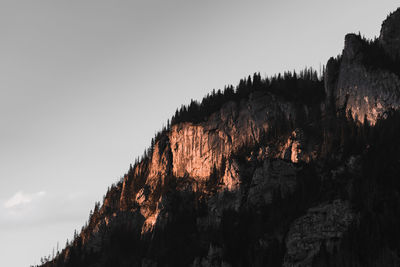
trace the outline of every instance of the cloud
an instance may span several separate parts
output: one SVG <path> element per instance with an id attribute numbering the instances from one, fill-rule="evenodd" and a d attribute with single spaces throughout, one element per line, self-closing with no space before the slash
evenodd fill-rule
<path id="1" fill-rule="evenodd" d="M 0 229 L 8 229 L 12 228 L 25 229 L 33 227 L 42 227 L 73 222 L 81 226 L 85 223 L 88 217 L 90 209 L 93 209 L 96 198 L 88 193 L 81 191 L 69 192 L 65 194 L 56 194 L 52 192 L 44 191 L 29 193 L 23 191 L 19 191 L 10 197 L 0 200 Z"/>
<path id="2" fill-rule="evenodd" d="M 41 191 L 36 193 L 25 193 L 21 191 L 19 191 L 11 197 L 11 198 L 4 202 L 4 207 L 8 209 L 14 208 L 17 207 L 28 204 L 35 200 L 44 196 L 45 196 L 46 192 L 45 191 Z"/>

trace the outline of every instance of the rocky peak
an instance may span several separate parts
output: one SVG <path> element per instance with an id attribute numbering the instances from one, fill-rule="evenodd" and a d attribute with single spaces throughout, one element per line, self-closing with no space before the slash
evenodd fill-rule
<path id="1" fill-rule="evenodd" d="M 360 36 L 353 33 L 352 33 L 345 35 L 345 40 L 343 52 L 343 60 L 348 62 L 350 63 L 361 62 L 362 58 L 363 58 L 362 47 L 362 41 Z"/>
<path id="2" fill-rule="evenodd" d="M 387 18 L 382 24 L 379 40 L 382 45 L 388 54 L 394 59 L 398 59 L 400 55 L 400 8 L 394 12 L 387 17 Z"/>
<path id="3" fill-rule="evenodd" d="M 380 116 L 389 110 L 400 108 L 400 84 L 398 63 L 396 59 L 400 50 L 400 10 L 396 10 L 383 24 L 379 40 L 371 41 L 363 39 L 360 35 L 352 34 L 345 35 L 345 45 L 340 60 L 330 60 L 327 65 L 327 70 L 325 80 L 328 99 L 326 100 L 334 103 L 334 109 L 343 111 L 362 123 L 366 121 L 371 124 L 374 125 Z"/>

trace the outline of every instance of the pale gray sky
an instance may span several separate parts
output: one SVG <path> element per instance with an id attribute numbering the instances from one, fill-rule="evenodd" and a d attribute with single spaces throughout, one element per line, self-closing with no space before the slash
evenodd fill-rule
<path id="1" fill-rule="evenodd" d="M 10 0 L 0 0 L 0 251 L 0 265 L 10 267 L 28 266 L 39 262 L 40 257 L 50 253 L 59 240 L 62 247 L 67 239 L 84 224 L 95 201 L 100 200 L 110 184 L 119 180 L 130 164 L 146 148 L 154 134 L 181 104 L 189 102 L 191 98 L 199 99 L 214 88 L 221 88 L 226 84 L 236 84 L 239 79 L 255 72 L 271 75 L 278 72 L 312 66 L 316 68 L 341 52 L 345 33 L 360 31 L 370 38 L 378 35 L 381 23 L 388 13 L 397 9 L 397 1 L 376 0 L 298 1 L 276 0 L 263 1 L 203 0 L 133 0 L 129 1 L 79 0 Z"/>

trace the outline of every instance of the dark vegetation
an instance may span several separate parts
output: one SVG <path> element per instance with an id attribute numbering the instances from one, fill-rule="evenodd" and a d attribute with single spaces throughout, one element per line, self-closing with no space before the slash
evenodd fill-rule
<path id="1" fill-rule="evenodd" d="M 394 58 L 388 54 L 384 49 L 380 43 L 378 38 L 373 39 L 371 40 L 361 36 L 360 32 L 357 36 L 361 44 L 362 63 L 369 68 L 373 70 L 377 70 L 379 69 L 388 71 L 400 76 L 400 58 Z"/>
<path id="2" fill-rule="evenodd" d="M 400 221 L 400 181 L 399 177 L 400 171 L 400 143 L 397 138 L 400 130 L 400 112 L 389 112 L 386 119 L 380 121 L 373 127 L 366 126 L 357 128 L 357 132 L 352 135 L 355 140 L 359 140 L 354 147 L 361 153 L 361 174 L 355 177 L 353 182 L 351 200 L 355 207 L 360 213 L 359 223 L 355 223 L 348 233 L 338 254 L 336 266 L 400 266 L 400 231 L 399 227 Z M 364 141 L 364 146 L 359 145 Z"/>
<path id="3" fill-rule="evenodd" d="M 234 266 L 281 266 L 283 262 L 283 258 L 285 251 L 285 240 L 282 238 L 289 227 L 293 220 L 304 214 L 308 207 L 320 199 L 321 189 L 321 181 L 315 172 L 315 166 L 312 164 L 307 166 L 298 174 L 297 179 L 298 183 L 294 192 L 285 198 L 282 197 L 282 192 L 278 189 L 274 194 L 273 200 L 271 204 L 263 207 L 256 211 L 253 210 L 243 209 L 238 212 L 232 210 L 228 210 L 224 212 L 220 229 L 219 229 L 221 237 L 218 242 L 223 248 L 223 258 Z M 264 245 L 260 245 L 260 237 L 267 237 L 268 244 Z"/>
<path id="4" fill-rule="evenodd" d="M 330 121 L 330 128 L 335 134 L 330 136 L 324 145 L 333 153 L 325 158 L 325 163 L 319 162 L 312 162 L 303 166 L 297 177 L 297 186 L 295 191 L 283 199 L 279 190 L 275 192 L 273 203 L 255 212 L 244 209 L 238 212 L 232 211 L 226 211 L 223 216 L 221 229 L 222 237 L 218 243 L 224 247 L 224 258 L 234 266 L 281 266 L 285 249 L 285 241 L 281 239 L 293 220 L 301 216 L 308 208 L 323 202 L 329 202 L 338 198 L 350 201 L 357 212 L 359 217 L 352 226 L 341 243 L 340 248 L 332 253 L 327 251 L 324 246 L 314 262 L 315 266 L 399 266 L 400 241 L 400 231 L 398 227 L 400 220 L 400 182 L 399 178 L 400 168 L 400 144 L 397 140 L 400 129 L 400 112 L 393 111 L 386 114 L 384 119 L 380 119 L 374 127 L 354 121 L 343 114 Z M 352 157 L 357 157 L 356 165 L 361 173 L 345 171 L 336 177 L 332 176 L 330 171 L 341 165 Z M 263 249 L 259 248 L 258 240 L 260 236 L 268 236 L 272 245 Z M 251 149 L 246 149 L 238 157 L 247 155 Z"/>

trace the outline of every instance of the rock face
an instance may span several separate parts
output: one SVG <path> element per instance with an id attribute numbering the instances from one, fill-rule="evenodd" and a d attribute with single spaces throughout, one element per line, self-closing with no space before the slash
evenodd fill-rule
<path id="1" fill-rule="evenodd" d="M 333 62 L 328 62 L 327 69 L 327 74 L 331 76 L 326 78 L 328 82 L 329 94 L 334 98 L 336 109 L 343 109 L 351 114 L 354 119 L 363 122 L 365 118 L 370 124 L 375 124 L 377 119 L 390 109 L 399 109 L 400 105 L 400 80 L 395 68 L 379 68 L 375 66 L 371 66 L 371 62 L 375 64 L 386 58 L 390 65 L 397 65 L 400 48 L 400 9 L 392 14 L 383 22 L 380 37 L 372 44 L 373 48 L 367 49 L 368 45 L 360 36 L 353 34 L 346 35 L 345 40 L 345 45 L 339 67 Z M 372 54 L 380 52 L 376 57 Z"/>
<path id="2" fill-rule="evenodd" d="M 398 76 L 390 71 L 379 69 L 377 70 L 369 69 L 362 63 L 362 58 L 369 56 L 364 54 L 361 48 L 363 41 L 357 36 L 353 34 L 348 34 L 346 38 L 342 61 L 340 68 L 337 86 L 336 104 L 337 108 L 344 107 L 347 113 L 349 110 L 353 118 L 362 122 L 366 119 L 372 124 L 375 124 L 379 116 L 390 109 L 398 109 L 400 106 L 400 80 Z"/>
<path id="3" fill-rule="evenodd" d="M 337 125 L 350 123 L 349 116 L 359 122 L 374 125 L 388 110 L 400 108 L 400 65 L 398 59 L 400 44 L 399 9 L 384 21 L 379 39 L 373 42 L 364 41 L 359 35 L 349 34 L 345 37 L 345 47 L 341 56 L 328 61 L 324 79 L 325 98 L 313 104 L 295 97 L 257 88 L 241 98 L 227 101 L 218 106 L 218 110 L 200 122 L 186 121 L 174 124 L 158 136 L 148 155 L 134 165 L 119 183 L 112 186 L 107 193 L 102 206 L 97 206 L 80 234 L 50 266 L 147 266 L 312 266 L 316 256 L 325 248 L 330 253 L 341 245 L 340 240 L 358 215 L 349 199 L 353 197 L 350 193 L 355 177 L 361 173 L 362 156 L 369 151 L 366 143 L 359 155 L 345 155 L 343 147 L 339 147 L 351 130 Z M 376 55 L 384 61 L 375 61 Z M 288 80 L 302 83 L 301 79 Z M 111 252 L 114 257 L 107 258 Z"/>
<path id="4" fill-rule="evenodd" d="M 294 119 L 297 115 L 295 106 L 292 102 L 283 101 L 269 93 L 257 93 L 250 96 L 247 101 L 235 102 L 229 102 L 222 107 L 219 112 L 215 113 L 205 122 L 199 124 L 185 123 L 173 125 L 169 133 L 161 140 L 156 143 L 149 166 L 149 171 L 144 187 L 136 193 L 135 200 L 140 207 L 141 214 L 146 218 L 142 233 L 150 231 L 156 222 L 162 197 L 154 193 L 164 186 L 166 177 L 171 176 L 180 178 L 190 177 L 196 181 L 189 184 L 193 191 L 200 190 L 209 180 L 214 171 L 219 170 L 221 176 L 218 188 L 219 191 L 239 191 L 240 183 L 239 165 L 231 156 L 243 147 L 260 142 L 264 132 L 268 132 L 271 123 L 278 120 L 282 121 Z M 285 143 L 274 151 L 258 155 L 259 159 L 274 158 L 280 158 L 295 162 L 311 158 L 306 151 L 301 151 L 299 142 L 300 132 L 293 131 Z M 254 189 L 260 187 L 264 194 L 272 194 L 264 191 L 274 183 L 278 184 L 286 179 L 274 174 L 271 181 L 254 184 L 249 193 L 249 199 L 252 199 L 252 193 L 257 194 Z M 277 163 L 273 163 L 270 168 L 281 169 L 293 176 L 293 166 L 288 165 L 285 167 L 277 166 Z M 123 181 L 120 201 L 123 202 L 127 194 L 126 185 L 132 181 Z M 295 184 L 292 178 L 287 184 L 282 184 L 282 190 L 289 191 Z M 269 170 L 263 170 L 260 174 L 255 174 L 254 179 L 262 180 Z M 145 189 L 150 192 L 148 197 L 144 193 Z M 218 212 L 222 214 L 222 210 Z"/>
<path id="5" fill-rule="evenodd" d="M 396 11 L 389 15 L 387 19 L 383 22 L 380 34 L 379 41 L 389 56 L 395 60 L 399 58 L 400 54 L 400 9 L 397 9 Z"/>
<path id="6" fill-rule="evenodd" d="M 296 186 L 296 166 L 292 163 L 280 160 L 265 160 L 261 166 L 255 169 L 251 182 L 248 195 L 248 204 L 256 206 L 260 206 L 272 203 L 274 195 L 274 190 L 279 189 L 281 194 L 283 198 L 294 191 Z"/>
<path id="7" fill-rule="evenodd" d="M 136 212 L 142 217 L 141 234 L 151 233 L 155 227 L 167 224 L 171 215 L 163 212 L 169 204 L 164 194 L 171 178 L 176 179 L 178 184 L 177 191 L 183 192 L 195 192 L 203 199 L 207 199 L 206 208 L 208 216 L 197 218 L 197 228 L 204 229 L 219 227 L 225 210 L 237 211 L 243 206 L 264 206 L 270 203 L 278 190 L 283 197 L 295 190 L 297 169 L 294 163 L 311 160 L 311 148 L 301 144 L 304 140 L 302 131 L 298 129 L 289 132 L 273 146 L 265 145 L 245 158 L 246 166 L 239 164 L 235 156 L 243 148 L 249 147 L 260 142 L 275 122 L 295 120 L 298 115 L 299 106 L 290 101 L 286 101 L 268 92 L 256 92 L 240 102 L 231 101 L 223 105 L 219 111 L 213 114 L 204 122 L 197 124 L 186 122 L 175 125 L 155 143 L 151 156 L 131 170 L 132 176 L 127 176 L 106 195 L 103 206 L 85 231 L 81 234 L 83 241 L 96 250 L 99 237 L 106 232 L 107 227 L 117 214 L 123 212 Z M 309 107 L 304 105 L 300 107 L 307 115 Z M 249 180 L 244 182 L 243 176 L 250 176 Z M 212 176 L 218 176 L 216 181 L 212 181 Z"/>
<path id="8" fill-rule="evenodd" d="M 330 251 L 332 252 L 335 247 L 337 247 L 342 236 L 353 220 L 355 216 L 354 212 L 351 209 L 349 203 L 340 200 L 336 200 L 330 204 L 322 204 L 317 207 L 310 208 L 305 215 L 297 219 L 292 225 L 287 236 L 286 241 L 287 251 L 285 257 L 283 266 L 289 267 L 304 267 L 313 266 L 313 259 L 320 251 L 322 244 Z"/>
<path id="9" fill-rule="evenodd" d="M 224 160 L 229 158 L 232 154 L 245 145 L 259 142 L 263 134 L 269 131 L 270 125 L 273 121 L 294 119 L 297 115 L 295 106 L 293 103 L 280 100 L 275 96 L 269 93 L 258 93 L 250 96 L 249 101 L 241 101 L 240 103 L 230 102 L 224 105 L 219 112 L 212 115 L 206 122 L 196 125 L 189 123 L 178 124 L 173 126 L 169 135 L 173 160 L 172 164 L 173 168 L 173 174 L 178 177 L 182 177 L 186 175 L 202 180 L 207 180 L 214 167 L 219 168 Z M 291 144 L 280 153 L 285 157 L 292 158 L 292 147 Z M 297 160 L 297 150 L 293 149 L 293 160 Z"/>

